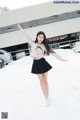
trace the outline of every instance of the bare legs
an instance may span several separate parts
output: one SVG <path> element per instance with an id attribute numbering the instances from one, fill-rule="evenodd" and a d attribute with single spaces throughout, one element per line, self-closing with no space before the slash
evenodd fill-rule
<path id="1" fill-rule="evenodd" d="M 46 72 L 47 73 L 39 74 L 37 75 L 40 81 L 41 88 L 43 93 L 46 99 L 49 95 L 49 90 L 47 78 L 48 73 Z"/>

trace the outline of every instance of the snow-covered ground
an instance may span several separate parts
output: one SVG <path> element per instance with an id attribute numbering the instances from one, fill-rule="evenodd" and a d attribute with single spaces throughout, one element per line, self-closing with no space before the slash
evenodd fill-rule
<path id="1" fill-rule="evenodd" d="M 32 62 L 33 62 L 32 58 L 29 56 L 24 57 L 16 61 L 14 61 L 0 70 L 0 112 L 8 112 L 8 120 L 80 120 L 80 53 L 75 54 L 72 50 L 66 49 L 68 50 L 58 49 L 56 50 L 55 50 L 61 57 L 68 60 L 68 61 L 63 62 L 58 60 L 52 56 L 47 56 L 45 57 L 48 62 L 53 66 L 53 69 L 50 70 L 48 74 L 48 80 L 49 86 L 50 96 L 52 100 L 52 104 L 48 107 L 45 106 L 45 100 L 42 92 L 40 86 L 39 81 L 36 75 L 32 74 L 31 71 Z M 1 113 L 0 115 L 0 120 L 1 118 Z"/>

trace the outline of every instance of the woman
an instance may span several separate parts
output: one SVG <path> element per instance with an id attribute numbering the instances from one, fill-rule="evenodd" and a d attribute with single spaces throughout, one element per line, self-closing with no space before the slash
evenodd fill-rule
<path id="1" fill-rule="evenodd" d="M 48 76 L 48 71 L 53 67 L 45 60 L 44 55 L 50 55 L 50 54 L 57 58 L 58 59 L 62 61 L 67 61 L 63 59 L 49 47 L 48 43 L 48 39 L 47 41 L 46 36 L 44 32 L 40 31 L 37 33 L 36 40 L 34 41 L 32 40 L 25 30 L 21 27 L 19 23 L 17 25 L 18 27 L 26 37 L 27 41 L 30 45 L 31 47 L 31 51 L 30 55 L 33 59 L 32 71 L 31 72 L 35 74 L 36 74 L 39 79 L 42 91 L 44 95 L 46 102 L 46 106 L 49 106 L 50 105 L 49 90 L 47 78 Z"/>

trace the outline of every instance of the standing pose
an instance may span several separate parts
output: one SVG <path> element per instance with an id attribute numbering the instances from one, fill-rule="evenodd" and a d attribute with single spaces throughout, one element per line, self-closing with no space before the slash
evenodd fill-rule
<path id="1" fill-rule="evenodd" d="M 67 61 L 63 59 L 49 47 L 48 43 L 48 39 L 47 41 L 46 36 L 44 32 L 40 31 L 38 32 L 36 36 L 36 40 L 34 42 L 27 33 L 21 26 L 18 22 L 17 24 L 18 28 L 20 29 L 22 33 L 26 36 L 27 41 L 30 45 L 31 47 L 31 51 L 30 55 L 33 59 L 33 63 L 31 72 L 35 74 L 36 74 L 39 79 L 41 88 L 44 95 L 46 101 L 46 105 L 48 106 L 50 105 L 49 90 L 47 78 L 48 76 L 48 71 L 53 67 L 45 60 L 44 55 L 48 55 L 50 54 L 57 58 L 58 59 L 62 61 Z"/>

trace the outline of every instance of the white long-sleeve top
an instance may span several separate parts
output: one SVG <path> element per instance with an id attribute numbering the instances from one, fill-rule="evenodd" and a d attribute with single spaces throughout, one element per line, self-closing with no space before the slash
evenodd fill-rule
<path id="1" fill-rule="evenodd" d="M 47 52 L 46 48 L 45 48 L 44 44 L 40 44 L 33 42 L 29 45 L 31 45 L 31 51 L 30 56 L 34 58 L 40 58 L 44 57 L 45 53 L 46 52 Z"/>

